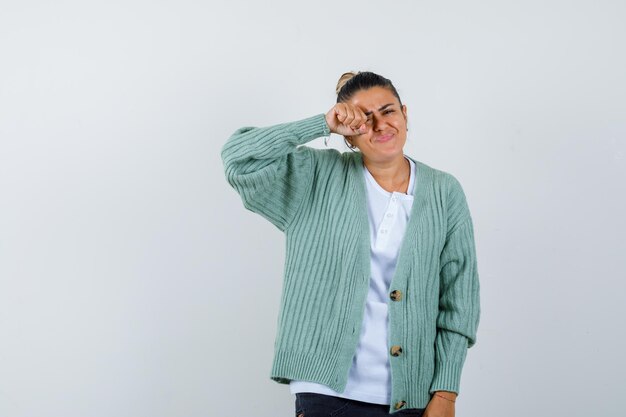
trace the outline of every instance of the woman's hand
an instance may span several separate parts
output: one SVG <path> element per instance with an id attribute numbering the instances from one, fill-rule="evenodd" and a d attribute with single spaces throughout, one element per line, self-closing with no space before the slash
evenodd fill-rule
<path id="1" fill-rule="evenodd" d="M 326 113 L 326 121 L 332 133 L 334 133 L 345 136 L 352 136 L 361 134 L 367 132 L 367 116 L 357 107 L 349 103 L 338 103 Z"/>
<path id="2" fill-rule="evenodd" d="M 435 392 L 440 395 L 445 397 L 446 399 L 442 398 L 437 395 L 433 395 L 427 406 L 423 415 L 423 417 L 455 417 L 455 403 L 453 402 L 456 398 L 457 394 L 451 392 L 441 391 Z"/>

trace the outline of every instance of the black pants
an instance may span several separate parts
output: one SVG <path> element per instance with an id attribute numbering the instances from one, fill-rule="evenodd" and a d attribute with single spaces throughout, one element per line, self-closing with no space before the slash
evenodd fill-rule
<path id="1" fill-rule="evenodd" d="M 374 404 L 322 394 L 314 393 L 296 393 L 295 405 L 296 417 L 389 417 L 389 405 Z M 406 409 L 394 413 L 394 416 L 408 416 L 421 417 L 426 409 Z"/>

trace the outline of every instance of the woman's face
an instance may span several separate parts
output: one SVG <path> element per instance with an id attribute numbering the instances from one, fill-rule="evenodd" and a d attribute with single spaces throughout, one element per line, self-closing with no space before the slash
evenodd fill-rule
<path id="1" fill-rule="evenodd" d="M 368 128 L 366 133 L 347 137 L 348 142 L 357 147 L 362 152 L 364 159 L 370 162 L 381 163 L 390 162 L 403 155 L 403 147 L 406 141 L 407 123 L 406 105 L 401 107 L 399 101 L 391 91 L 382 87 L 373 87 L 366 90 L 361 90 L 354 94 L 349 102 L 361 109 L 369 117 L 366 124 Z"/>

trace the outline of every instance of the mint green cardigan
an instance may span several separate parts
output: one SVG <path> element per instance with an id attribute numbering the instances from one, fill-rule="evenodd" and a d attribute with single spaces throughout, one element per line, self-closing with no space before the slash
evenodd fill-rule
<path id="1" fill-rule="evenodd" d="M 358 343 L 370 278 L 370 241 L 362 157 L 359 152 L 339 152 L 333 149 L 318 150 L 302 145 L 313 139 L 330 134 L 324 113 L 299 121 L 261 128 L 245 127 L 237 130 L 223 146 L 222 155 L 227 180 L 240 195 L 246 208 L 263 216 L 286 234 L 286 253 L 283 284 L 271 379 L 286 384 L 293 380 L 312 381 L 326 385 L 339 393 L 344 390 Z M 468 348 L 475 344 L 479 315 L 479 285 L 472 222 L 464 193 L 458 181 L 450 174 L 432 168 L 411 158 L 416 164 L 416 185 L 412 210 L 389 291 L 399 290 L 401 297 L 389 298 L 389 346 L 398 345 L 402 347 L 400 355 L 389 355 L 392 382 L 390 413 L 406 408 L 425 408 L 432 392 L 440 390 L 459 392 L 460 377 Z"/>

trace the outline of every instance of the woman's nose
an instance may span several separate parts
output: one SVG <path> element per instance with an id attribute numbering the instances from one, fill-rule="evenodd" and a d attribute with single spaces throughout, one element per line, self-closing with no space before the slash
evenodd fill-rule
<path id="1" fill-rule="evenodd" d="M 372 119 L 372 126 L 373 130 L 377 131 L 382 130 L 385 126 L 386 125 L 384 120 L 382 119 L 384 118 L 376 117 L 374 116 Z"/>

